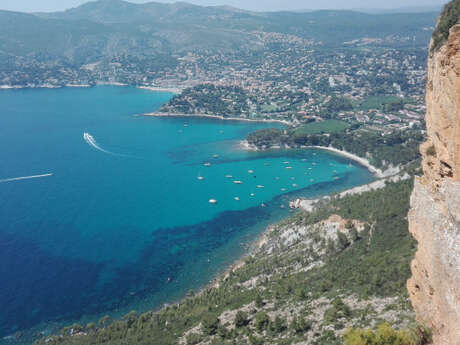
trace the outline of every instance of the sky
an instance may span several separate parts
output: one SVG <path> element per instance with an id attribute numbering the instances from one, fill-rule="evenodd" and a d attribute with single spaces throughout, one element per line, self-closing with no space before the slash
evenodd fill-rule
<path id="1" fill-rule="evenodd" d="M 320 1 L 316 0 L 187 0 L 185 1 L 199 5 L 228 5 L 249 10 L 260 11 L 324 9 L 392 9 L 412 7 L 439 6 L 447 2 L 447 0 L 324 0 Z M 79 6 L 89 0 L 0 0 L 0 9 L 6 10 L 27 12 L 46 11 L 57 11 Z M 149 0 L 129 0 L 130 2 L 141 3 L 149 2 Z M 170 0 L 155 0 L 158 2 L 175 2 Z"/>

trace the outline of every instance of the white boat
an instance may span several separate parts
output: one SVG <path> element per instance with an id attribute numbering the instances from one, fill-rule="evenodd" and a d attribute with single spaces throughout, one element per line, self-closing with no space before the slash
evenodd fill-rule
<path id="1" fill-rule="evenodd" d="M 314 182 L 315 180 L 314 179 L 310 179 L 310 182 Z"/>
<path id="2" fill-rule="evenodd" d="M 262 185 L 257 185 L 257 188 L 261 189 L 265 187 Z"/>
<path id="3" fill-rule="evenodd" d="M 256 195 L 254 193 L 250 193 L 251 198 L 252 197 Z"/>
<path id="4" fill-rule="evenodd" d="M 214 156 L 212 157 L 216 159 L 220 157 L 219 156 L 218 154 L 214 154 L 216 155 L 212 155 Z"/>
<path id="5" fill-rule="evenodd" d="M 238 197 L 234 197 L 235 202 L 236 201 L 240 201 L 240 198 Z"/>
<path id="6" fill-rule="evenodd" d="M 237 180 L 232 182 L 235 184 L 241 184 L 244 182 Z"/>
<path id="7" fill-rule="evenodd" d="M 281 191 L 284 191 L 282 192 L 286 191 L 286 188 L 281 188 Z"/>
<path id="8" fill-rule="evenodd" d="M 215 199 L 210 199 L 209 202 L 211 204 L 217 204 L 217 200 Z"/>
<path id="9" fill-rule="evenodd" d="M 292 167 L 290 166 L 288 166 L 284 168 L 288 169 L 292 169 Z"/>
<path id="10" fill-rule="evenodd" d="M 292 184 L 292 186 L 296 188 L 297 187 L 299 186 L 296 184 Z"/>
<path id="11" fill-rule="evenodd" d="M 226 175 L 225 178 L 233 178 L 233 176 L 231 175 Z"/>
<path id="12" fill-rule="evenodd" d="M 199 175 L 198 177 L 197 175 L 197 179 L 201 181 L 202 180 L 204 180 L 204 177 Z"/>
<path id="13" fill-rule="evenodd" d="M 282 163 L 284 164 L 289 164 L 291 162 L 286 161 L 284 162 Z"/>
<path id="14" fill-rule="evenodd" d="M 210 162 L 207 162 L 203 164 L 204 166 L 209 167 L 212 165 Z"/>
<path id="15" fill-rule="evenodd" d="M 250 174 L 253 174 L 255 172 L 252 170 L 248 170 L 249 175 Z"/>

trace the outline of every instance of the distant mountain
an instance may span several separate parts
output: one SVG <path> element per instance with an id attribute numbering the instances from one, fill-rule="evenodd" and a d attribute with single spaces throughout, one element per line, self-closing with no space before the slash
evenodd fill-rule
<path id="1" fill-rule="evenodd" d="M 345 42 L 365 37 L 382 38 L 394 35 L 411 37 L 411 45 L 427 45 L 429 33 L 425 28 L 434 25 L 437 13 L 401 14 L 368 14 L 351 11 L 320 11 L 304 13 L 294 12 L 279 12 L 255 13 L 224 6 L 204 7 L 181 2 L 170 4 L 152 2 L 143 4 L 135 4 L 120 0 L 100 0 L 87 3 L 78 7 L 61 12 L 28 14 L 4 11 L 0 11 L 0 62 L 19 56 L 40 61 L 59 61 L 78 65 L 91 63 L 119 56 L 135 56 L 140 57 L 189 52 L 200 50 L 226 52 L 250 51 L 259 49 L 264 44 L 254 32 L 277 33 L 295 35 L 301 38 L 314 40 L 326 46 L 334 46 L 341 45 Z"/>

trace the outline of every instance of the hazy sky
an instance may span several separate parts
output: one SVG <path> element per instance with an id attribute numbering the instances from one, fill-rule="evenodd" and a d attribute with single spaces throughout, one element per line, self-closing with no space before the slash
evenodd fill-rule
<path id="1" fill-rule="evenodd" d="M 316 9 L 348 9 L 369 8 L 387 9 L 417 6 L 432 6 L 441 5 L 447 2 L 447 0 L 324 0 L 320 1 L 316 0 L 188 0 L 187 2 L 203 5 L 229 5 L 240 8 L 262 11 L 283 10 Z M 31 12 L 34 11 L 51 11 L 62 10 L 77 6 L 89 0 L 0 0 L 0 9 Z M 130 2 L 142 3 L 150 1 L 148 0 L 130 0 Z M 156 0 L 159 2 L 175 2 L 168 0 Z"/>

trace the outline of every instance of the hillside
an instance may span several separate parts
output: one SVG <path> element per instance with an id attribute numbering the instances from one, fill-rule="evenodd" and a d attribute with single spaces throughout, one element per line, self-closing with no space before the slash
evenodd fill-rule
<path id="1" fill-rule="evenodd" d="M 420 341 L 425 334 L 422 328 L 413 324 L 413 314 L 408 299 L 405 283 L 409 275 L 409 264 L 416 246 L 407 230 L 407 214 L 412 183 L 407 181 L 390 183 L 384 189 L 325 202 L 312 213 L 299 212 L 294 216 L 270 227 L 250 254 L 239 264 L 197 295 L 192 294 L 178 303 L 168 306 L 157 313 L 149 312 L 138 316 L 134 311 L 120 320 L 110 321 L 107 317 L 100 320 L 99 324 L 73 325 L 62 330 L 60 335 L 42 338 L 37 344 L 162 344 L 325 344 L 343 344 L 342 336 L 348 327 L 375 327 L 385 321 L 399 328 L 411 327 L 412 331 L 409 336 Z"/>
<path id="2" fill-rule="evenodd" d="M 0 11 L 0 64 L 12 69 L 10 59 L 17 58 L 25 59 L 29 62 L 70 65 L 77 69 L 83 65 L 89 64 L 124 56 L 135 58 L 147 58 L 154 60 L 158 56 L 165 54 L 171 57 L 176 54 L 180 55 L 198 50 L 223 51 L 233 51 L 260 50 L 263 43 L 254 32 L 273 32 L 290 35 L 295 35 L 301 38 L 321 42 L 325 45 L 334 45 L 360 38 L 364 35 L 380 38 L 403 35 L 413 38 L 409 45 L 425 45 L 429 35 L 424 28 L 432 26 L 436 13 L 384 15 L 375 15 L 346 11 L 323 11 L 308 13 L 255 13 L 242 11 L 226 7 L 201 7 L 185 3 L 163 4 L 158 3 L 134 4 L 119 0 L 98 0 L 64 12 L 28 14 Z"/>

